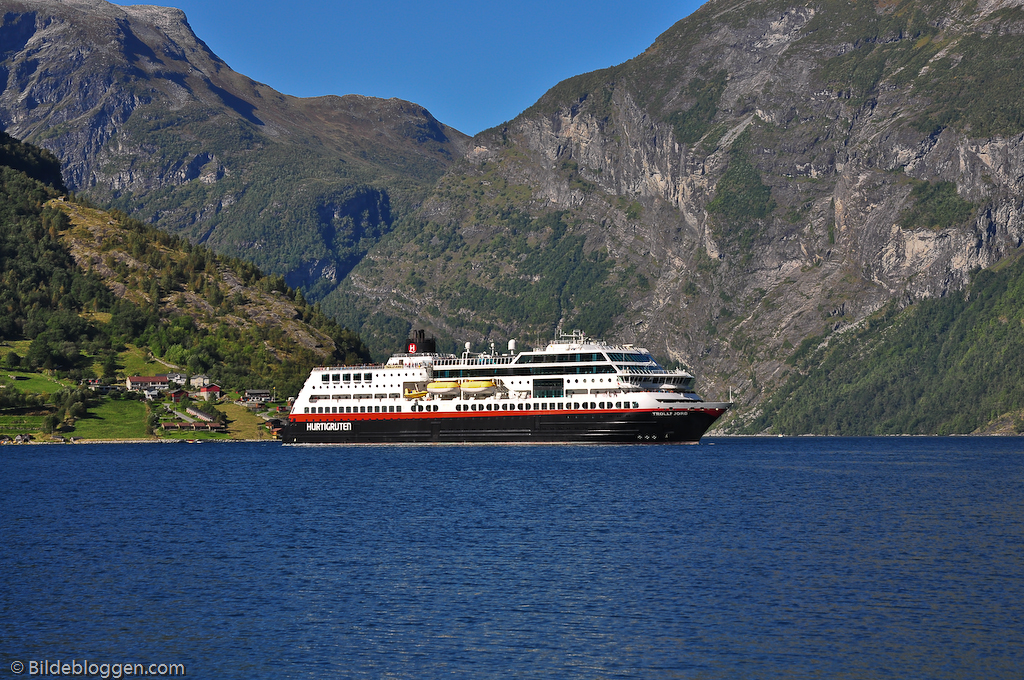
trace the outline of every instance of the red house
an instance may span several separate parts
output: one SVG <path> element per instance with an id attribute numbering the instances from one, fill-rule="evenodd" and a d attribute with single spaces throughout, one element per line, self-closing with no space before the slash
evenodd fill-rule
<path id="1" fill-rule="evenodd" d="M 223 390 L 217 384 L 211 384 L 203 387 L 199 391 L 199 397 L 207 401 L 211 400 L 215 400 L 219 398 Z"/>

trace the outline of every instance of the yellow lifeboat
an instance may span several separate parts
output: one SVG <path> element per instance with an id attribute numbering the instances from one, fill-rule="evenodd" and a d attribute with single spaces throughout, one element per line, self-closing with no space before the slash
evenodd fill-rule
<path id="1" fill-rule="evenodd" d="M 405 399 L 416 399 L 425 397 L 428 393 L 426 391 L 418 390 L 406 389 L 404 395 Z"/>
<path id="2" fill-rule="evenodd" d="M 427 390 L 430 394 L 437 395 L 448 395 L 458 393 L 459 389 L 459 383 L 454 381 L 435 381 L 427 384 Z"/>
<path id="3" fill-rule="evenodd" d="M 495 384 L 493 380 L 469 380 L 462 383 L 462 388 L 463 392 L 474 395 L 488 395 L 494 393 L 495 389 Z"/>

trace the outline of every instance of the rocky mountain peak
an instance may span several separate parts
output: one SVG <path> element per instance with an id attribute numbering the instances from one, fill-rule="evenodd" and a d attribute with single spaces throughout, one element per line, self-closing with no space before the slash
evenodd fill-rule
<path id="1" fill-rule="evenodd" d="M 286 275 L 293 286 L 330 288 L 395 220 L 394 210 L 414 206 L 445 167 L 462 155 L 468 137 L 436 120 L 425 108 L 409 102 L 354 96 L 302 99 L 281 94 L 232 70 L 197 37 L 180 10 L 146 5 L 121 7 L 101 0 L 0 0 L 0 125 L 12 135 L 50 150 L 62 161 L 67 186 L 222 252 L 253 260 L 270 272 Z M 290 225 L 285 247 L 275 246 L 281 223 Z"/>

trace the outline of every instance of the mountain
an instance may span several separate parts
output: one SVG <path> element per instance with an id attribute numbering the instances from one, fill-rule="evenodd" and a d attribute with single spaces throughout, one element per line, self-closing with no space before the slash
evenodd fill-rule
<path id="1" fill-rule="evenodd" d="M 905 0 L 780 2 L 713 0 L 665 32 L 641 55 L 619 66 L 582 75 L 558 84 L 514 120 L 476 136 L 468 156 L 451 166 L 416 213 L 401 221 L 321 304 L 360 333 L 375 353 L 397 340 L 410 322 L 454 341 L 486 342 L 511 337 L 540 343 L 559 328 L 582 327 L 618 341 L 642 343 L 662 357 L 693 368 L 709 396 L 737 395 L 733 428 L 755 418 L 760 401 L 794 374 L 789 359 L 809 338 L 822 345 L 894 304 L 898 307 L 963 290 L 973 273 L 1016 253 L 1024 240 L 1024 98 L 1024 70 L 1024 12 L 1021 0 L 974 2 Z"/>
<path id="2" fill-rule="evenodd" d="M 101 0 L 0 0 L 0 125 L 13 136 L 47 149 L 60 159 L 68 188 L 224 254 L 245 258 L 315 295 L 331 289 L 400 215 L 414 207 L 450 163 L 464 153 L 467 137 L 433 118 L 424 108 L 409 102 L 348 95 L 302 99 L 284 95 L 231 70 L 193 32 L 181 10 L 141 5 L 121 7 Z"/>
<path id="3" fill-rule="evenodd" d="M 869 333 L 908 306 L 963 294 L 976 274 L 1017 255 L 1024 240 L 1024 99 L 1024 8 L 1024 0 L 819 0 L 787 1 L 713 0 L 667 30 L 644 53 L 621 65 L 560 82 L 516 119 L 467 140 L 411 104 L 354 98 L 290 99 L 232 72 L 193 35 L 179 11 L 147 7 L 118 8 L 95 0 L 60 3 L 0 0 L 3 10 L 0 119 L 15 136 L 37 140 L 63 161 L 68 186 L 171 231 L 286 274 L 331 315 L 359 333 L 377 358 L 398 346 L 411 325 L 428 328 L 448 350 L 466 341 L 543 343 L 558 329 L 580 328 L 616 341 L 644 344 L 666 361 L 693 368 L 709 398 L 738 397 L 725 428 L 761 432 L 771 395 L 793 394 L 814 373 L 863 356 L 854 343 L 885 343 Z"/>

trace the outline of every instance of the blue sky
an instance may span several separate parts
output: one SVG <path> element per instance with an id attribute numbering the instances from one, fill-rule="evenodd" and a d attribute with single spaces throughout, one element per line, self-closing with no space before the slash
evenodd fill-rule
<path id="1" fill-rule="evenodd" d="M 357 94 L 407 99 L 426 107 L 437 119 L 470 135 L 510 119 L 536 101 L 547 89 L 568 77 L 621 63 L 643 52 L 658 35 L 699 7 L 697 0 L 666 0 L 565 2 L 536 0 L 411 2 L 403 0 L 163 0 L 151 0 L 147 3 L 182 8 L 196 34 L 236 71 L 292 96 Z M 139 4 L 118 0 L 117 5 Z"/>

